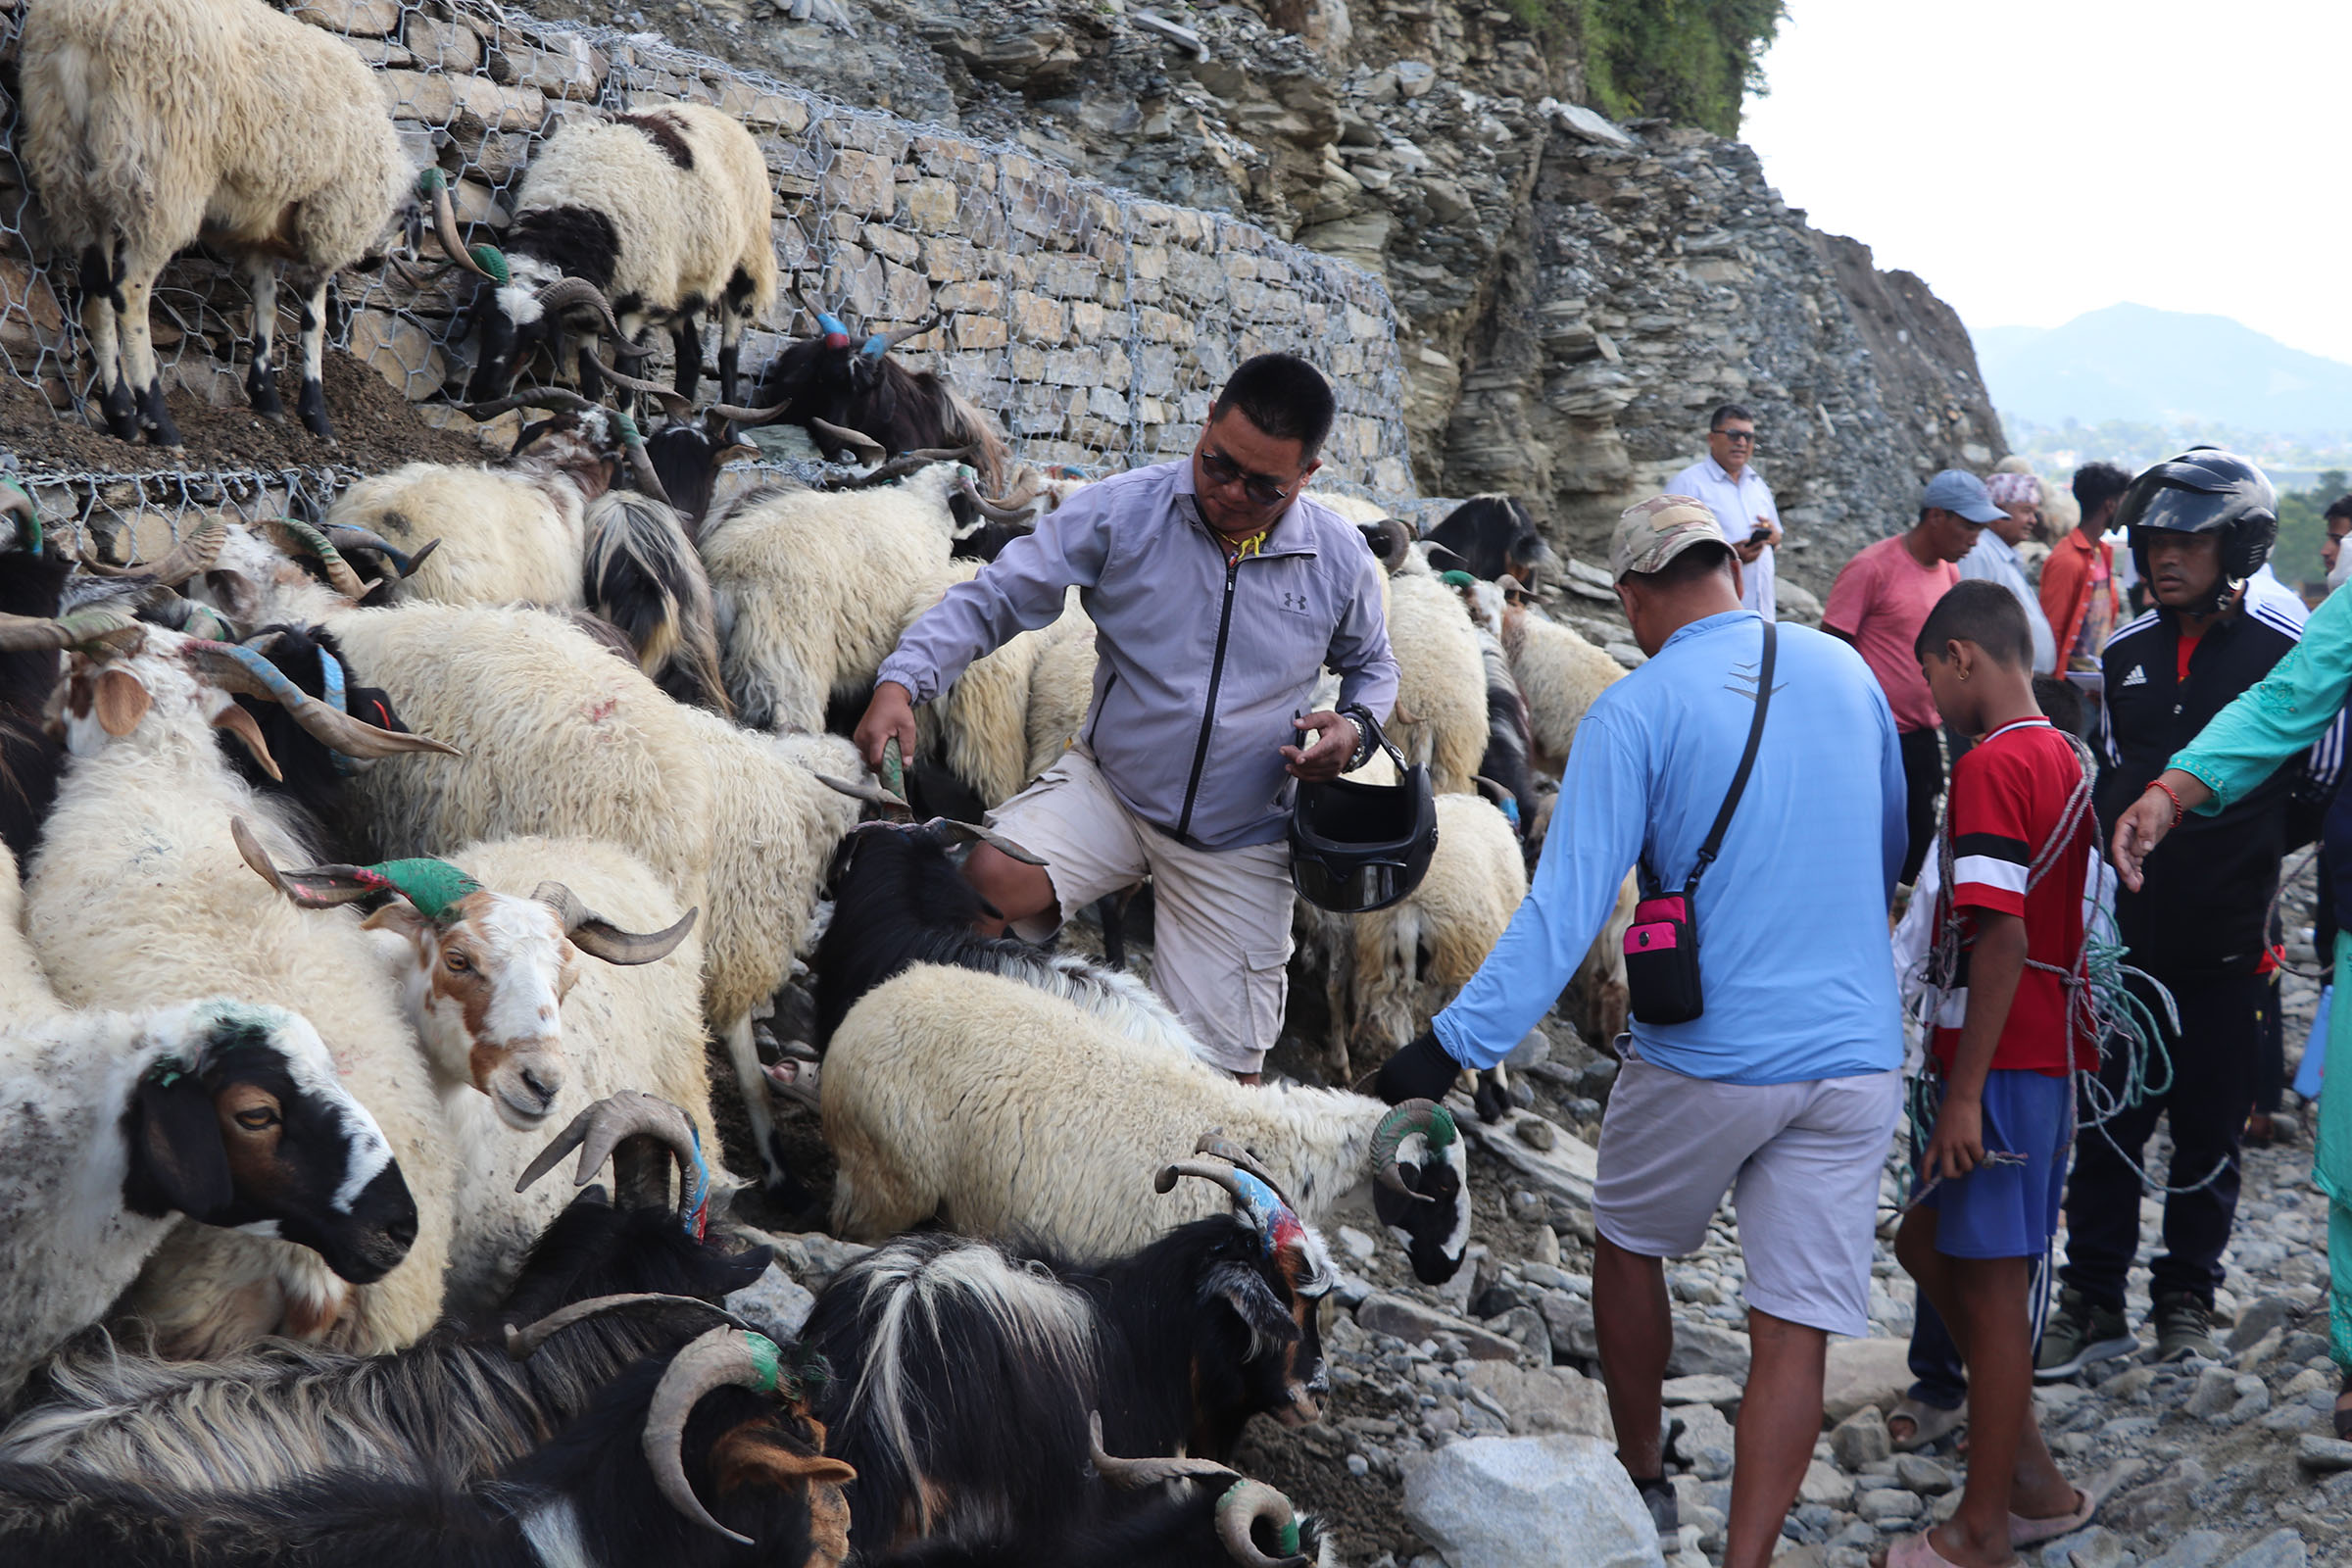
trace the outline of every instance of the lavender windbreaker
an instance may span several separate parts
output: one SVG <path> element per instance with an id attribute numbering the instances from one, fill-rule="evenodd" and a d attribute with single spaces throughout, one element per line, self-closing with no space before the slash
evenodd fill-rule
<path id="1" fill-rule="evenodd" d="M 1085 487 L 967 582 L 956 584 L 909 626 L 877 676 L 906 686 L 917 704 L 931 701 L 971 663 L 1024 630 L 1043 627 L 1058 615 L 1071 585 L 1096 627 L 1099 658 L 1092 704 L 1081 733 L 1107 782 L 1136 815 L 1196 848 L 1220 850 L 1278 841 L 1285 833 L 1293 787 L 1277 749 L 1298 740 L 1292 716 L 1307 710 L 1323 665 L 1342 676 L 1342 704 L 1360 703 L 1386 721 L 1397 691 L 1397 672 L 1386 632 L 1379 565 L 1357 527 L 1303 495 L 1292 503 L 1258 552 L 1233 563 L 1198 515 L 1189 459 L 1126 472 Z"/>

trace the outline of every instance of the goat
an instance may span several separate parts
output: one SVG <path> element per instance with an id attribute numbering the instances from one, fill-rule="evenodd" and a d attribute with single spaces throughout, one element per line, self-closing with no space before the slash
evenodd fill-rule
<path id="1" fill-rule="evenodd" d="M 924 1542 L 1045 1541 L 1087 1507 L 1089 1455 L 1108 1474 L 1127 1462 L 1099 1457 L 1104 1447 L 1131 1455 L 1197 1455 L 1193 1469 L 1228 1458 L 1248 1418 L 1264 1412 L 1293 1427 L 1315 1421 L 1327 1386 L 1316 1308 L 1339 1277 L 1324 1246 L 1244 1152 L 1213 1136 L 1199 1142 L 1230 1152 L 1251 1169 L 1210 1153 L 1163 1165 L 1156 1184 L 1167 1192 L 1186 1174 L 1216 1184 L 1239 1211 L 1189 1221 L 1131 1254 L 1098 1261 L 939 1234 L 902 1237 L 849 1265 L 822 1292 L 804 1331 L 803 1351 L 822 1357 L 835 1373 L 817 1403 L 836 1451 L 859 1472 L 850 1492 L 853 1545 L 868 1555 Z"/>
<path id="2" fill-rule="evenodd" d="M 363 924 L 398 939 L 379 946 L 444 1107 L 461 1174 L 448 1285 L 450 1309 L 465 1312 L 505 1286 L 529 1243 L 562 1204 L 552 1188 L 520 1198 L 514 1179 L 529 1163 L 513 1132 L 534 1130 L 623 1088 L 642 1088 L 689 1111 L 700 1139 L 714 1152 L 699 993 L 701 947 L 689 939 L 698 910 L 680 912 L 643 861 L 612 846 L 581 839 L 508 839 L 469 846 L 447 859 L 405 859 L 372 866 L 331 865 L 280 870 L 241 819 L 232 828 L 245 863 L 301 908 L 366 902 L 377 906 Z M 634 933 L 597 909 L 646 929 Z M 603 961 L 584 968 L 581 953 Z"/>
<path id="3" fill-rule="evenodd" d="M 332 438 L 322 386 L 327 282 L 385 236 L 408 180 L 407 162 L 373 74 L 341 39 L 275 12 L 260 0 L 49 0 L 24 14 L 21 52 L 24 161 L 61 253 L 79 257 L 82 322 L 93 348 L 103 412 L 114 436 L 177 447 L 182 440 L 166 407 L 148 318 L 155 278 L 172 255 L 200 239 L 236 257 L 251 288 L 253 352 L 246 386 L 256 413 L 281 418 L 273 351 L 279 262 L 292 263 L 291 280 L 301 293 L 302 380 L 297 413 L 313 435 Z"/>
<path id="4" fill-rule="evenodd" d="M 476 403 L 506 397 L 520 364 L 542 343 L 560 356 L 568 301 L 585 298 L 632 359 L 647 325 L 668 325 L 675 341 L 677 395 L 692 400 L 704 374 L 698 313 L 710 308 L 718 316 L 718 369 L 722 404 L 737 401 L 741 336 L 748 322 L 774 305 L 780 277 L 770 226 L 770 177 L 758 143 L 744 126 L 717 108 L 675 102 L 612 117 L 569 116 L 532 158 L 502 249 L 486 259 L 498 286 L 479 295 L 481 350 L 467 394 Z M 580 392 L 592 400 L 600 394 L 602 370 L 585 346 L 579 368 Z M 564 278 L 583 282 L 587 290 L 550 289 Z"/>
<path id="5" fill-rule="evenodd" d="M 970 790 L 981 808 L 991 810 L 1018 792 L 1057 757 L 1064 741 L 1056 740 L 1042 763 L 1031 731 L 1031 717 L 1041 701 L 1037 683 L 1040 670 L 1050 667 L 1055 680 L 1079 685 L 1077 694 L 1059 692 L 1044 701 L 1050 707 L 1064 707 L 1075 694 L 1081 718 L 1091 696 L 1093 673 L 1093 628 L 1072 589 L 1067 594 L 1062 614 L 1045 627 L 1019 633 L 972 663 L 916 713 L 921 742 L 915 761 L 936 761 Z M 1082 669 L 1061 659 L 1046 664 L 1049 653 L 1076 640 L 1084 642 L 1088 656 Z M 951 574 L 958 579 L 977 572 L 976 562 L 953 564 Z"/>
<path id="6" fill-rule="evenodd" d="M 1594 699 L 1627 673 L 1613 656 L 1521 601 L 1513 600 L 1503 610 L 1499 631 L 1513 675 L 1527 703 L 1537 764 L 1557 777 L 1563 767 L 1580 720 Z"/>
<path id="7" fill-rule="evenodd" d="M 181 1217 L 204 1226 L 248 1228 L 305 1248 L 325 1267 L 355 1285 L 376 1281 L 403 1259 L 417 1232 L 417 1211 L 391 1147 L 368 1110 L 338 1083 L 335 1064 L 310 1023 L 280 1008 L 215 998 L 138 1013 L 66 1012 L 40 1022 L 15 1021 L 0 1036 L 0 1137 L 10 1151 L 0 1200 L 0 1406 L 64 1338 L 100 1319 Z"/>
<path id="8" fill-rule="evenodd" d="M 1388 733 L 1408 758 L 1427 758 L 1434 789 L 1440 793 L 1470 793 L 1487 744 L 1485 672 L 1469 617 L 1456 594 L 1436 575 L 1400 572 L 1387 578 L 1387 624 L 1400 682 Z"/>
<path id="9" fill-rule="evenodd" d="M 74 1560 L 216 1568 L 331 1568 L 340 1564 L 556 1568 L 599 1560 L 604 1546 L 681 1568 L 757 1563 L 765 1568 L 838 1568 L 847 1554 L 847 1511 L 839 1490 L 855 1472 L 822 1452 L 824 1431 L 808 1414 L 792 1365 L 775 1344 L 755 1333 L 720 1326 L 666 1356 L 649 1356 L 597 1392 L 584 1411 L 533 1453 L 493 1479 L 462 1484 L 437 1476 L 384 1478 L 363 1467 L 314 1473 L 291 1485 L 230 1493 L 87 1477 L 29 1465 L 0 1464 L 0 1556 L 26 1563 Z"/>
<path id="10" fill-rule="evenodd" d="M 629 641 L 641 669 L 674 700 L 729 716 L 732 712 L 722 677 L 710 580 L 679 514 L 669 506 L 632 491 L 613 491 L 590 503 L 587 512 L 582 593 L 588 610 L 618 628 Z"/>
<path id="11" fill-rule="evenodd" d="M 1560 571 L 1559 559 L 1537 526 L 1526 506 L 1517 497 L 1501 494 L 1483 494 L 1462 503 L 1424 536 L 1459 557 L 1469 574 L 1484 582 L 1508 576 L 1530 590 L 1540 587 L 1541 576 Z"/>
<path id="12" fill-rule="evenodd" d="M 832 1210 L 836 1233 L 858 1239 L 888 1236 L 936 1215 L 963 1234 L 1035 1237 L 1048 1245 L 1100 1254 L 1137 1248 L 1212 1206 L 1204 1200 L 1153 1205 L 1142 1191 L 1170 1149 L 1184 1148 L 1200 1127 L 1219 1126 L 1254 1152 L 1310 1223 L 1369 1180 L 1382 1222 L 1398 1230 L 1418 1278 L 1439 1284 L 1459 1268 L 1470 1221 L 1463 1155 L 1449 1113 L 1424 1101 L 1395 1108 L 1345 1091 L 1248 1087 L 1172 1052 L 1131 1041 L 1108 1022 L 1018 980 L 919 963 L 861 998 L 834 1035 L 824 1063 L 822 1129 L 840 1163 Z"/>
<path id="13" fill-rule="evenodd" d="M 663 494 L 667 495 L 691 543 L 699 543 L 702 527 L 712 507 L 718 476 L 731 461 L 759 456 L 759 448 L 729 438 L 727 422 L 711 417 L 699 422 L 672 422 L 646 438 L 647 453 Z"/>
<path id="14" fill-rule="evenodd" d="M 0 633 L 0 842 L 20 859 L 30 855 L 55 793 L 64 748 L 43 723 L 43 711 L 59 675 L 58 641 L 23 624 L 48 622 L 58 615 L 72 563 L 46 543 L 31 497 L 12 485 L 0 484 L 0 516 L 13 531 L 10 548 L 0 553 L 0 629 L 15 624 L 30 636 Z"/>
<path id="15" fill-rule="evenodd" d="M 1030 857 L 984 829 L 937 818 L 919 827 L 881 822 L 865 823 L 841 840 L 826 878 L 834 908 L 814 956 L 816 1009 L 812 1045 L 821 1054 L 856 1002 L 913 963 L 953 965 L 1012 978 L 1062 998 L 1141 1044 L 1208 1060 L 1190 1031 L 1165 1004 L 1133 976 L 1098 967 L 1075 955 L 1051 954 L 1013 937 L 983 938 L 972 928 L 986 906 L 948 855 L 949 843 L 960 838 L 985 840 L 1021 859 Z"/>
<path id="16" fill-rule="evenodd" d="M 305 919 L 254 884 L 231 844 L 229 819 L 246 816 L 274 856 L 313 859 L 278 814 L 222 761 L 213 739 L 216 726 L 257 747 L 260 731 L 224 687 L 274 697 L 322 742 L 362 758 L 449 749 L 427 737 L 383 732 L 304 696 L 254 652 L 141 625 L 136 645 L 102 659 L 75 651 L 56 700 L 72 761 L 24 885 L 26 936 L 62 1001 L 74 1007 L 146 1006 L 226 991 L 291 1008 L 317 1023 L 352 1093 L 380 1123 L 417 1200 L 417 1236 L 406 1261 L 377 1282 L 347 1289 L 309 1250 L 215 1230 L 175 1232 L 151 1257 L 123 1306 L 154 1321 L 162 1344 L 174 1353 L 206 1353 L 282 1329 L 385 1349 L 420 1335 L 438 1313 L 452 1219 L 449 1160 L 441 1116 L 392 995 L 355 921 Z"/>
<path id="17" fill-rule="evenodd" d="M 845 431 L 866 436 L 888 456 L 916 452 L 970 449 L 983 486 L 992 494 L 1002 492 L 1007 479 L 1005 448 L 992 421 L 934 370 L 912 371 L 889 357 L 892 349 L 939 324 L 937 315 L 911 327 L 868 334 L 856 343 L 848 325 L 832 313 L 814 311 L 819 335 L 791 344 L 772 362 L 760 382 L 757 398 L 763 408 L 744 411 L 747 423 L 788 422 L 807 428 L 829 459 L 854 449 L 842 436 Z"/>

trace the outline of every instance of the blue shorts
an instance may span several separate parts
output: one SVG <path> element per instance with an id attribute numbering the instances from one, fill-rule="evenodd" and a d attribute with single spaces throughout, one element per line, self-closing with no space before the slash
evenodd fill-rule
<path id="1" fill-rule="evenodd" d="M 1983 1095 L 1983 1129 L 1985 1152 L 2002 1151 L 2026 1155 L 2025 1163 L 1984 1163 L 1965 1178 L 1941 1180 L 1921 1199 L 1921 1206 L 1937 1210 L 1936 1250 L 1947 1256 L 1967 1258 L 2034 1257 L 2044 1255 L 2060 1218 L 2074 1125 L 2074 1083 L 2071 1075 L 2052 1076 L 2034 1071 L 1996 1069 L 1988 1072 Z"/>

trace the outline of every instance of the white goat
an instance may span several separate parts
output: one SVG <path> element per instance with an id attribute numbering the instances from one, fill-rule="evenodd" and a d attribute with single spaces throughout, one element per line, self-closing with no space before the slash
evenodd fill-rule
<path id="1" fill-rule="evenodd" d="M 218 727 L 257 744 L 260 730 L 217 681 L 224 656 L 178 634 L 145 627 L 140 651 L 101 662 L 75 653 L 59 697 L 72 760 L 24 887 L 27 938 L 62 1001 L 74 1007 L 145 1007 L 228 992 L 316 1019 L 351 1093 L 375 1116 L 409 1177 L 419 1213 L 416 1240 L 408 1259 L 378 1282 L 348 1289 L 311 1250 L 261 1238 L 196 1228 L 171 1236 L 150 1261 L 124 1305 L 155 1323 L 160 1345 L 172 1354 L 203 1355 L 280 1331 L 368 1351 L 398 1347 L 427 1330 L 439 1313 L 452 1218 L 451 1160 L 440 1113 L 391 989 L 355 917 L 302 915 L 259 884 L 239 859 L 229 822 L 245 816 L 270 856 L 298 862 L 316 858 L 227 763 L 217 744 Z M 296 716 L 378 754 L 438 744 L 298 711 Z"/>
<path id="2" fill-rule="evenodd" d="M 368 1112 L 340 1083 L 329 1053 L 307 1021 L 281 1008 L 215 998 L 136 1013 L 68 1012 L 0 1030 L 0 1139 L 10 1153 L 0 1172 L 0 1405 L 65 1338 L 101 1319 L 181 1219 L 304 1242 L 311 1257 L 355 1279 L 374 1279 L 405 1253 L 417 1217 L 391 1147 Z"/>
<path id="3" fill-rule="evenodd" d="M 149 325 L 150 295 L 158 273 L 174 253 L 202 238 L 238 257 L 252 292 L 254 350 L 246 388 L 257 413 L 279 417 L 273 345 L 278 263 L 292 261 L 291 280 L 302 293 L 300 417 L 315 435 L 331 436 L 322 385 L 326 284 L 334 273 L 358 260 L 386 233 L 410 172 L 375 76 L 344 41 L 252 0 L 44 0 L 25 9 L 21 47 L 24 161 L 60 252 L 80 259 L 84 325 L 94 349 L 105 416 L 116 436 L 181 444 L 165 405 Z"/>
<path id="4" fill-rule="evenodd" d="M 1461 1146 L 1447 1112 L 1425 1102 L 1395 1108 L 1346 1091 L 1246 1086 L 1182 1054 L 1129 1039 L 1113 1024 L 1020 981 L 962 969 L 918 964 L 860 999 L 832 1039 L 821 1083 L 823 1131 L 840 1163 L 832 1214 L 838 1234 L 875 1241 L 936 1216 L 965 1234 L 1034 1238 L 1084 1256 L 1132 1252 L 1175 1225 L 1226 1209 L 1216 1189 L 1154 1197 L 1153 1177 L 1214 1128 L 1252 1152 L 1307 1224 L 1319 1223 L 1345 1196 L 1370 1181 L 1384 1221 L 1405 1232 L 1420 1276 L 1443 1281 L 1460 1262 L 1471 1211 Z M 1426 1201 L 1390 1190 L 1399 1161 L 1410 1167 Z"/>
<path id="5" fill-rule="evenodd" d="M 1498 629 L 1512 672 L 1527 703 L 1538 765 L 1557 777 L 1563 767 L 1579 723 L 1594 699 L 1627 672 L 1612 655 L 1523 602 L 1514 601 L 1503 609 Z"/>
<path id="6" fill-rule="evenodd" d="M 1434 789 L 1442 794 L 1472 792 L 1488 737 L 1485 671 L 1468 612 L 1456 592 L 1434 574 L 1400 572 L 1387 578 L 1389 635 L 1399 672 L 1398 692 L 1388 732 L 1407 758 L 1427 758 Z"/>

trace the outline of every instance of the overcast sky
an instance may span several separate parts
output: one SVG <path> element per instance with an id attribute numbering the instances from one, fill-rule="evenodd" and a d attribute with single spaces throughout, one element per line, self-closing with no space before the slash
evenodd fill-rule
<path id="1" fill-rule="evenodd" d="M 1769 93 L 1748 103 L 1741 134 L 1760 152 L 1768 178 L 1818 226 L 1871 244 L 1881 267 L 1915 270 L 1972 326 L 2051 325 L 2117 301 L 2232 317 L 2292 346 L 2352 363 L 2352 0 L 1793 0 L 1765 63 Z"/>

